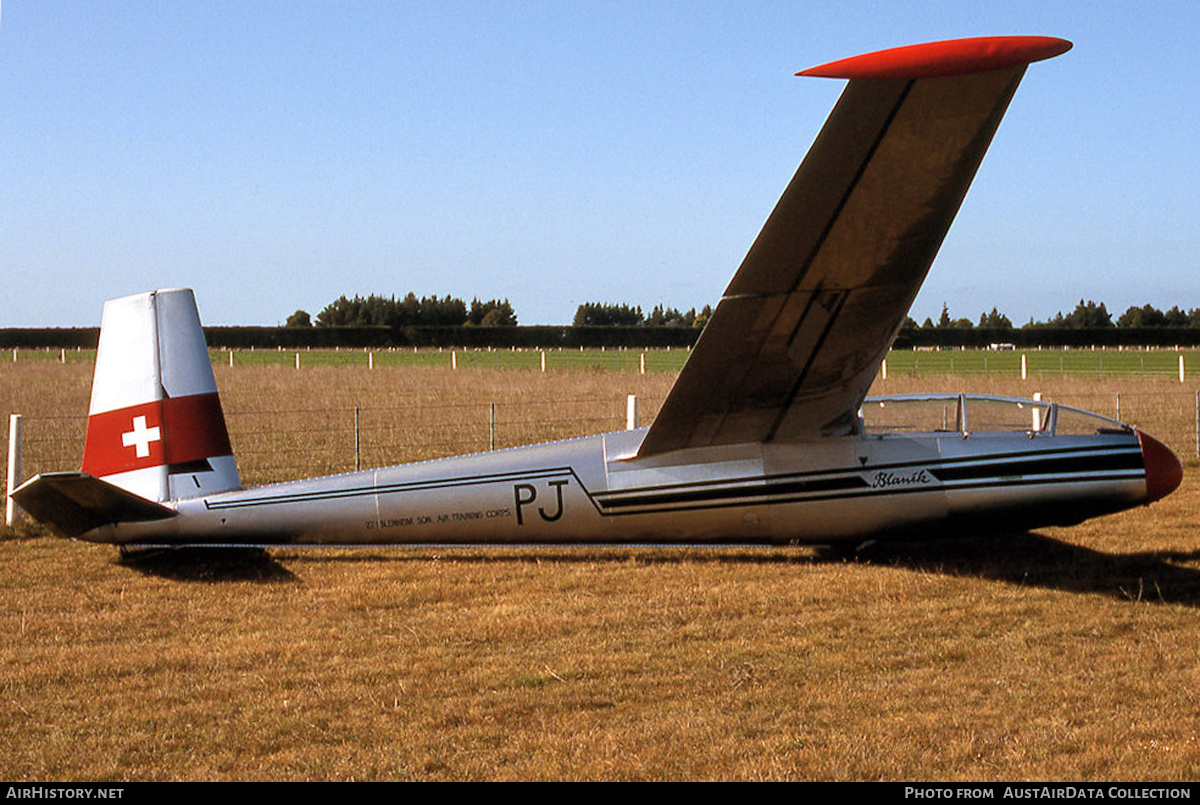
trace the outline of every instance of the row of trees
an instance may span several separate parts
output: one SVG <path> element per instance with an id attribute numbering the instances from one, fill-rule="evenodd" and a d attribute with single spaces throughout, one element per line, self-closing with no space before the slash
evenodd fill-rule
<path id="1" fill-rule="evenodd" d="M 694 307 L 685 312 L 659 305 L 654 307 L 649 316 L 644 315 L 641 307 L 633 307 L 625 304 L 585 303 L 578 306 L 573 322 L 574 327 L 591 326 L 604 326 L 702 328 L 712 315 L 712 306 L 705 306 L 698 314 Z"/>
<path id="2" fill-rule="evenodd" d="M 517 326 L 517 316 L 508 299 L 482 301 L 475 297 L 468 306 L 463 300 L 449 296 L 442 298 L 431 296 L 418 298 L 411 292 L 400 299 L 378 295 L 347 297 L 343 295 L 322 310 L 314 322 L 308 312 L 298 309 L 285 321 L 288 328 L 325 327 L 365 327 L 378 326 L 390 328 L 448 326 Z M 641 308 L 624 304 L 586 303 L 579 305 L 572 326 L 604 326 L 702 328 L 711 316 L 712 306 L 705 306 L 699 313 L 693 308 L 685 312 L 660 305 L 655 306 L 647 317 Z"/>
<path id="3" fill-rule="evenodd" d="M 469 305 L 459 298 L 430 296 L 419 298 L 410 292 L 402 298 L 378 296 L 340 297 L 321 311 L 314 322 L 306 311 L 298 310 L 287 319 L 287 327 L 385 327 L 389 328 L 447 326 L 511 327 L 517 325 L 518 318 L 508 299 L 482 301 L 475 297 Z M 977 323 L 967 318 L 953 318 L 945 304 L 937 322 L 927 317 L 922 325 L 908 317 L 903 330 L 907 332 L 980 329 L 993 331 L 1046 329 L 1063 330 L 1082 330 L 1170 328 L 1200 328 L 1200 307 L 1184 311 L 1176 305 L 1165 312 L 1151 305 L 1132 306 L 1114 320 L 1103 303 L 1082 299 L 1071 313 L 1060 313 L 1046 321 L 1033 321 L 1016 328 L 1009 318 L 996 308 L 982 314 Z M 657 304 L 647 316 L 640 306 L 590 302 L 579 305 L 572 323 L 575 327 L 597 326 L 703 328 L 712 314 L 712 306 L 706 306 L 698 312 L 693 308 L 685 312 Z"/>
<path id="4" fill-rule="evenodd" d="M 1070 314 L 1060 312 L 1050 319 L 1042 322 L 1032 320 L 1018 328 L 1013 325 L 1009 318 L 994 308 L 990 312 L 982 314 L 977 325 L 967 318 L 953 319 L 944 303 L 941 315 L 935 324 L 929 317 L 920 326 L 910 317 L 906 322 L 904 330 L 933 330 L 981 328 L 990 330 L 1041 329 L 1074 330 L 1102 330 L 1111 328 L 1132 329 L 1161 328 L 1200 328 L 1200 307 L 1185 311 L 1176 306 L 1165 312 L 1148 304 L 1140 307 L 1131 306 L 1114 321 L 1104 303 L 1097 303 L 1091 300 L 1081 300 Z"/>
<path id="5" fill-rule="evenodd" d="M 324 308 L 316 317 L 315 327 L 365 327 L 376 326 L 394 328 L 417 326 L 433 327 L 438 326 L 517 326 L 517 317 L 509 301 L 496 299 L 485 301 L 473 299 L 469 307 L 463 300 L 449 296 L 442 298 L 431 296 L 418 298 L 411 292 L 401 299 L 376 295 L 365 297 L 356 296 L 352 299 L 342 296 Z M 287 319 L 286 327 L 309 327 L 315 325 L 307 311 L 298 310 Z"/>

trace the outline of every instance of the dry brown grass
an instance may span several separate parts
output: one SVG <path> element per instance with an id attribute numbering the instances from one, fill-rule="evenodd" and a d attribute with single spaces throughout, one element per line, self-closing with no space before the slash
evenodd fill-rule
<path id="1" fill-rule="evenodd" d="M 268 554 L 168 556 L 126 565 L 109 548 L 47 539 L 0 540 L 0 775 L 11 780 L 449 779 L 1194 780 L 1200 772 L 1200 616 L 1199 485 L 1189 477 L 1180 491 L 1157 505 L 1069 529 L 931 545 L 879 546 L 852 558 L 806 550 L 630 550 L 272 551 Z M 391 375 L 392 393 L 336 375 L 266 369 L 256 383 L 276 401 L 302 396 L 320 410 L 368 401 L 399 408 L 461 395 L 572 399 L 654 392 L 631 386 L 638 376 L 497 374 L 407 381 Z M 14 389 L 0 372 L 5 401 L 19 396 L 27 414 L 61 388 L 86 406 L 86 380 Z M 220 378 L 230 418 L 250 397 L 237 390 L 248 375 Z M 1111 393 L 1109 387 L 1056 388 L 1040 384 L 1050 397 Z M 1124 393 L 1166 397 L 1169 390 L 1126 381 Z"/>
<path id="2" fill-rule="evenodd" d="M 275 551 L 268 557 L 169 559 L 122 567 L 105 548 L 42 539 L 0 542 L 0 577 L 6 592 L 0 622 L 0 734 L 5 746 L 0 772 L 10 779 L 580 779 L 1191 780 L 1200 772 L 1195 699 L 1200 668 L 1200 579 L 1194 517 L 1200 490 L 1192 484 L 1156 508 L 1040 536 L 885 549 L 850 562 L 805 551 L 635 551 L 631 550 L 387 552 Z"/>

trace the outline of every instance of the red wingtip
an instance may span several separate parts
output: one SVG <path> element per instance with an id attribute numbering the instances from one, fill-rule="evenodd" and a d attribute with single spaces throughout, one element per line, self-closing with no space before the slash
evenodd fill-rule
<path id="1" fill-rule="evenodd" d="M 972 38 L 935 42 L 878 51 L 832 62 L 802 71 L 795 75 L 852 79 L 875 78 L 896 78 L 911 79 L 952 76 L 1008 68 L 1054 57 L 1071 49 L 1073 43 L 1059 38 L 1028 36 Z"/>
<path id="2" fill-rule="evenodd" d="M 1154 438 L 1138 430 L 1137 434 L 1141 445 L 1145 475 L 1147 504 L 1167 496 L 1180 485 L 1183 475 L 1182 464 L 1170 449 Z"/>

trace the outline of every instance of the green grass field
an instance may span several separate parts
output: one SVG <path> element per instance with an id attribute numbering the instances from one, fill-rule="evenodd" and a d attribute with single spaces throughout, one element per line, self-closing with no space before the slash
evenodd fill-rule
<path id="1" fill-rule="evenodd" d="M 1200 371 L 1200 352 L 1193 350 L 1095 349 L 977 350 L 894 350 L 887 356 L 888 373 L 930 375 L 992 375 L 1000 377 L 1020 377 L 1021 361 L 1025 358 L 1027 375 L 1032 377 L 1117 376 L 1141 375 L 1152 376 L 1178 376 L 1180 355 L 1184 358 L 1185 376 Z"/>
<path id="2" fill-rule="evenodd" d="M 608 370 L 641 372 L 643 365 L 646 372 L 678 372 L 691 352 L 687 349 L 528 349 L 394 348 L 390 349 L 285 349 L 233 350 L 233 366 L 271 366 L 296 367 L 298 357 L 301 368 L 330 366 L 391 367 L 440 367 L 541 370 L 544 354 L 546 371 Z M 0 361 L 94 363 L 96 350 L 24 349 L 0 354 Z M 212 349 L 210 353 L 214 365 L 230 366 L 230 349 Z"/>
<path id="3" fill-rule="evenodd" d="M 646 372 L 679 372 L 691 351 L 687 349 L 511 349 L 397 348 L 393 349 L 233 350 L 233 366 L 296 366 L 298 356 L 301 368 L 322 366 L 401 367 L 410 366 L 541 370 L 544 356 L 546 371 L 602 370 L 640 372 L 643 366 Z M 893 350 L 887 357 L 888 374 L 897 374 L 1020 377 L 1022 356 L 1025 356 L 1027 376 L 1178 376 L 1180 356 L 1184 359 L 1186 377 L 1200 372 L 1200 349 L 1049 349 L 1015 350 L 946 349 L 942 350 Z M 95 350 L 10 350 L 7 359 L 17 361 L 94 362 Z M 216 349 L 210 351 L 214 365 L 230 365 L 230 350 Z"/>
<path id="4" fill-rule="evenodd" d="M 541 371 L 544 357 L 546 371 L 568 371 L 595 370 L 640 372 L 644 366 L 645 372 L 678 372 L 691 351 L 685 349 L 665 350 L 613 349 L 609 350 L 549 349 L 545 350 L 473 349 L 396 349 L 372 350 L 238 350 L 233 352 L 233 366 L 295 366 L 298 358 L 301 366 L 357 366 L 365 368 L 416 367 L 441 367 L 536 370 Z M 215 364 L 229 365 L 230 354 L 229 350 L 214 350 L 211 354 Z"/>

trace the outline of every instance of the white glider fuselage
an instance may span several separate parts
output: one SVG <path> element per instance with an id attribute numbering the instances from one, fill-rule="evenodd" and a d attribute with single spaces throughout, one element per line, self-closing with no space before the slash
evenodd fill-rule
<path id="1" fill-rule="evenodd" d="M 646 459 L 636 458 L 644 429 L 277 484 L 176 501 L 178 516 L 152 522 L 111 524 L 81 535 L 83 539 L 127 545 L 274 544 L 775 544 L 818 543 L 902 533 L 931 534 L 948 527 L 994 530 L 1065 524 L 1149 502 L 1157 460 L 1171 473 L 1169 451 L 1136 431 L 1092 414 L 1099 433 L 1068 435 L 1051 433 L 1059 406 L 1002 398 L 948 396 L 932 400 L 955 406 L 987 403 L 1039 408 L 1044 430 L 867 434 L 790 444 L 747 444 L 693 449 Z"/>

